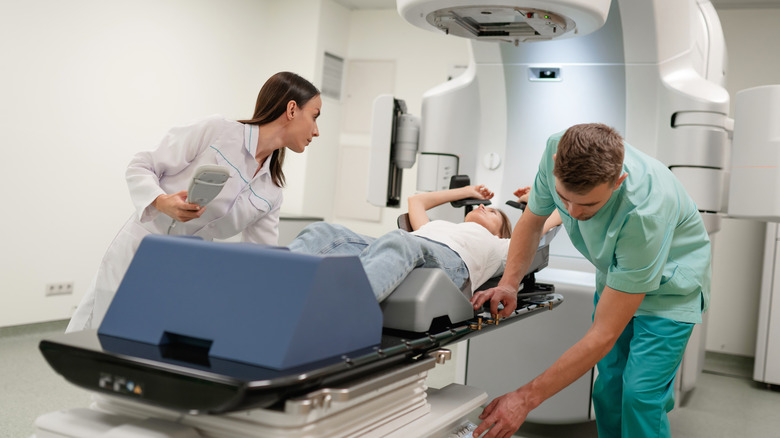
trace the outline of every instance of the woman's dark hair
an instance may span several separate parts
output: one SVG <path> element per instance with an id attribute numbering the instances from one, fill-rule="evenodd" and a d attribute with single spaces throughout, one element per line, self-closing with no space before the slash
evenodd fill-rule
<path id="1" fill-rule="evenodd" d="M 320 94 L 319 90 L 309 81 L 294 73 L 288 72 L 279 72 L 270 77 L 264 84 L 259 92 L 253 117 L 248 120 L 240 120 L 239 123 L 262 125 L 272 122 L 285 113 L 289 101 L 294 101 L 299 107 L 303 107 L 308 101 Z M 285 153 L 285 148 L 281 148 L 274 151 L 271 156 L 270 169 L 272 180 L 277 187 L 283 187 L 285 183 L 285 177 L 282 169 Z"/>

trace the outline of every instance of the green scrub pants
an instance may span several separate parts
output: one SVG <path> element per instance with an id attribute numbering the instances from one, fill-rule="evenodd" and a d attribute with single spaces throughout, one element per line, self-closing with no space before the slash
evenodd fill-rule
<path id="1" fill-rule="evenodd" d="M 674 408 L 674 380 L 694 324 L 679 322 L 667 318 L 652 316 L 635 316 L 629 323 L 610 352 L 597 365 L 598 373 L 592 394 L 599 438 L 622 437 L 671 437 L 667 413 Z M 593 302 L 599 301 L 597 295 Z"/>

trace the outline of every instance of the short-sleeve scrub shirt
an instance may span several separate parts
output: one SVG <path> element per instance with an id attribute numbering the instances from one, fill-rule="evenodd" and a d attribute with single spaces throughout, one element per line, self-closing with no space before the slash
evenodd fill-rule
<path id="1" fill-rule="evenodd" d="M 600 295 L 605 286 L 626 293 L 646 293 L 645 297 L 635 315 L 659 316 L 682 322 L 701 323 L 701 313 L 709 306 L 711 271 L 711 256 L 710 241 L 697 207 L 678 180 L 665 165 L 625 143 L 623 170 L 628 176 L 607 202 L 591 219 L 580 221 L 570 217 L 555 189 L 555 178 L 553 174 L 554 155 L 563 132 L 550 136 L 529 198 L 528 208 L 536 215 L 547 216 L 557 208 L 572 243 L 596 268 L 596 293 Z"/>

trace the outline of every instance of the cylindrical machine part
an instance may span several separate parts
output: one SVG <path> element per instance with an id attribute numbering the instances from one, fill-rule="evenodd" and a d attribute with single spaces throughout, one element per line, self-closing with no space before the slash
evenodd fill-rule
<path id="1" fill-rule="evenodd" d="M 415 163 L 418 145 L 420 128 L 418 118 L 409 114 L 403 114 L 398 117 L 395 143 L 393 147 L 393 159 L 397 167 L 402 168 L 411 168 Z"/>

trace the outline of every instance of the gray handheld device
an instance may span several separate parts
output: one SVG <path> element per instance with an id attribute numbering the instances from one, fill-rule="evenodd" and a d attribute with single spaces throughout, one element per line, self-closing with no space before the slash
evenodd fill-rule
<path id="1" fill-rule="evenodd" d="M 224 166 L 205 164 L 200 166 L 196 169 L 188 189 L 187 202 L 204 206 L 216 197 L 219 193 L 229 177 L 229 170 Z"/>
<path id="2" fill-rule="evenodd" d="M 214 199 L 219 193 L 230 176 L 228 168 L 224 166 L 209 164 L 205 164 L 197 167 L 194 173 L 188 189 L 187 202 L 197 204 L 203 207 Z M 177 221 L 173 219 L 166 233 L 170 234 L 175 227 Z"/>

